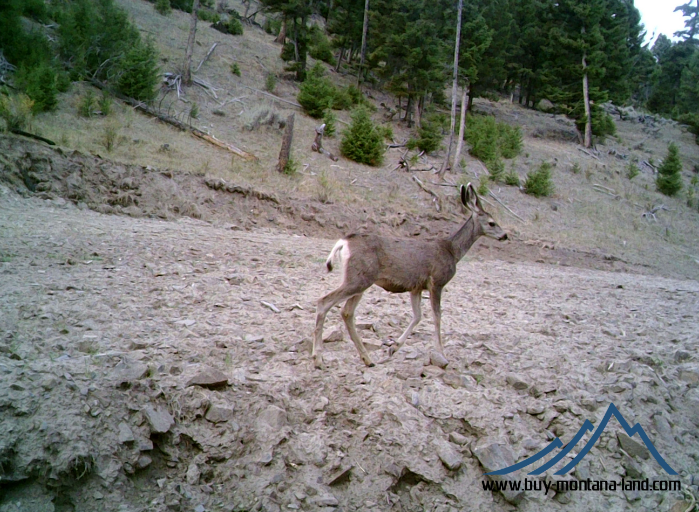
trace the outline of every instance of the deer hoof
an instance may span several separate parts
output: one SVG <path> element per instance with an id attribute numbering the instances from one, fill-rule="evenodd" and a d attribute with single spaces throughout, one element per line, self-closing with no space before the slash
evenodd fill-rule
<path id="1" fill-rule="evenodd" d="M 321 356 L 317 356 L 315 357 L 314 358 L 314 367 L 317 369 L 321 370 L 325 370 L 325 366 Z"/>
<path id="2" fill-rule="evenodd" d="M 389 348 L 388 353 L 390 358 L 392 356 L 398 351 L 398 349 L 395 345 L 390 347 Z"/>
<path id="3" fill-rule="evenodd" d="M 366 359 L 368 360 L 364 360 L 365 365 L 368 367 L 374 367 L 375 365 L 375 363 L 370 359 Z"/>

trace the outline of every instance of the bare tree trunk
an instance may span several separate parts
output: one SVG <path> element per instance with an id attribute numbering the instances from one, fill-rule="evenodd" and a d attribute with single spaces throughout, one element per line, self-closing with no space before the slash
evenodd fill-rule
<path id="1" fill-rule="evenodd" d="M 280 151 L 278 163 L 276 168 L 278 172 L 284 173 L 290 158 L 291 146 L 292 143 L 295 114 L 291 114 L 287 119 L 286 124 L 286 128 L 283 137 L 281 150 Z"/>
<path id="2" fill-rule="evenodd" d="M 586 61 L 586 55 L 584 54 L 582 59 L 583 75 L 583 97 L 585 114 L 586 118 L 584 138 L 584 147 L 588 148 L 591 147 L 592 135 L 592 131 L 591 112 L 589 96 L 588 75 L 586 70 L 587 66 Z"/>
<path id="3" fill-rule="evenodd" d="M 420 98 L 416 97 L 414 101 L 414 120 L 416 128 L 420 128 L 421 126 L 420 111 Z"/>
<path id="4" fill-rule="evenodd" d="M 197 13 L 200 4 L 199 0 L 193 0 L 190 25 L 190 30 L 187 44 L 184 64 L 183 69 L 183 83 L 188 86 L 192 84 L 191 71 L 191 63 L 195 40 L 197 21 Z"/>
<path id="5" fill-rule="evenodd" d="M 455 46 L 453 68 L 452 99 L 450 125 L 449 142 L 446 156 L 439 174 L 441 179 L 450 165 L 450 160 L 451 156 L 456 116 L 456 108 L 458 89 L 458 73 L 459 55 L 461 31 L 461 22 L 462 16 L 463 0 L 459 0 L 458 4 L 457 25 L 456 29 Z"/>
<path id="6" fill-rule="evenodd" d="M 340 50 L 337 63 L 336 66 L 335 71 L 338 72 L 340 71 L 342 60 L 344 55 L 345 49 L 344 47 L 341 47 Z"/>
<path id="7" fill-rule="evenodd" d="M 365 0 L 365 5 L 363 23 L 363 27 L 361 48 L 360 67 L 359 72 L 357 78 L 357 86 L 361 85 L 361 82 L 364 70 L 366 47 L 366 43 L 368 28 L 368 20 L 369 4 L 369 0 Z"/>
<path id="8" fill-rule="evenodd" d="M 460 123 L 459 128 L 458 141 L 454 157 L 454 164 L 453 168 L 456 172 L 460 171 L 460 157 L 463 146 L 466 118 L 466 112 L 468 89 L 468 82 L 464 87 L 462 94 L 460 116 Z"/>

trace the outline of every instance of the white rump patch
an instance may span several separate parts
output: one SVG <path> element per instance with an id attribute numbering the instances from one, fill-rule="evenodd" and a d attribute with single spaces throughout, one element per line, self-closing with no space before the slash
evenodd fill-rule
<path id="1" fill-rule="evenodd" d="M 326 266 L 330 272 L 339 262 L 342 265 L 343 275 L 346 267 L 346 263 L 350 256 L 350 249 L 346 239 L 341 239 L 336 242 L 326 261 Z"/>

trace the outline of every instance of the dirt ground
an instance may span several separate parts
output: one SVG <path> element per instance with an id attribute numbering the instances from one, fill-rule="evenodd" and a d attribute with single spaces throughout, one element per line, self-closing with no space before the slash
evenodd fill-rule
<path id="1" fill-rule="evenodd" d="M 699 481 L 699 366 L 696 356 L 699 283 L 660 277 L 643 268 L 596 254 L 565 253 L 524 241 L 478 243 L 462 262 L 444 294 L 442 326 L 449 366 L 444 370 L 429 364 L 433 327 L 429 311 L 403 349 L 389 359 L 387 345 L 401 333 L 410 319 L 409 297 L 371 288 L 358 308 L 358 321 L 377 367 L 364 368 L 334 309 L 326 322 L 326 343 L 326 371 L 314 370 L 308 352 L 316 299 L 338 285 L 338 274 L 326 274 L 323 263 L 341 226 L 325 225 L 327 239 L 304 236 L 304 229 L 319 231 L 315 219 L 302 220 L 302 206 L 285 204 L 268 210 L 269 199 L 206 188 L 214 204 L 221 193 L 241 208 L 259 208 L 240 222 L 213 218 L 210 223 L 186 217 L 154 218 L 99 213 L 54 193 L 17 195 L 12 179 L 0 188 L 0 511 L 145 511 L 342 510 L 346 511 L 567 510 L 685 510 L 690 504 L 680 492 L 528 492 L 515 497 L 482 489 L 486 461 L 517 462 L 544 448 L 556 435 L 567 443 L 587 419 L 597 424 L 613 402 L 631 424 L 640 423 L 687 491 L 696 494 Z M 622 445 L 614 419 L 572 476 L 578 479 L 671 479 L 653 459 Z M 413 221 L 428 235 L 458 224 L 456 208 L 442 219 Z M 115 203 L 114 214 L 134 204 Z"/>

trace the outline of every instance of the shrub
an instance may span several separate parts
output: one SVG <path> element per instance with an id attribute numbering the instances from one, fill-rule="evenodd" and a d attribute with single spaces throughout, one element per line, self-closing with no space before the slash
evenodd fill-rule
<path id="1" fill-rule="evenodd" d="M 499 156 L 497 123 L 494 117 L 490 116 L 468 116 L 465 134 L 465 139 L 470 145 L 469 153 L 473 156 L 485 162 L 493 161 Z"/>
<path id="2" fill-rule="evenodd" d="M 238 64 L 236 63 L 232 63 L 230 69 L 231 69 L 231 73 L 235 75 L 240 77 L 241 75 L 241 71 Z"/>
<path id="3" fill-rule="evenodd" d="M 283 170 L 281 171 L 285 174 L 288 175 L 292 175 L 296 174 L 298 170 L 298 166 L 296 162 L 291 158 L 289 158 L 285 165 Z"/>
<path id="4" fill-rule="evenodd" d="M 418 137 L 415 141 L 415 145 L 420 149 L 426 153 L 432 153 L 440 148 L 442 139 L 442 129 L 438 122 L 426 118 L 423 121 L 420 128 L 418 128 Z"/>
<path id="5" fill-rule="evenodd" d="M 228 22 L 228 30 L 229 34 L 234 35 L 243 35 L 243 26 L 239 18 L 232 16 L 231 17 Z"/>
<path id="6" fill-rule="evenodd" d="M 384 140 L 393 140 L 394 136 L 393 130 L 391 126 L 389 125 L 378 125 L 377 127 L 376 125 L 376 130 L 380 133 Z"/>
<path id="7" fill-rule="evenodd" d="M 162 15 L 166 16 L 170 14 L 172 10 L 170 0 L 156 0 L 154 7 L 157 12 Z"/>
<path id="8" fill-rule="evenodd" d="M 324 111 L 332 107 L 335 94 L 335 89 L 331 82 L 324 76 L 324 69 L 322 65 L 316 64 L 310 71 L 304 81 L 301 85 L 297 100 L 311 117 L 318 119 L 322 118 Z"/>
<path id="9" fill-rule="evenodd" d="M 265 84 L 265 89 L 269 92 L 273 92 L 276 87 L 277 81 L 277 77 L 273 73 L 269 73 L 266 77 Z"/>
<path id="10" fill-rule="evenodd" d="M 489 192 L 488 181 L 489 181 L 487 177 L 482 177 L 479 182 L 479 185 L 476 190 L 478 195 L 482 197 L 486 196 Z"/>
<path id="11" fill-rule="evenodd" d="M 282 24 L 282 20 L 277 18 L 267 17 L 264 27 L 265 32 L 272 35 L 278 35 L 281 29 Z"/>
<path id="12" fill-rule="evenodd" d="M 195 101 L 190 108 L 189 116 L 190 118 L 197 119 L 199 116 L 199 109 L 198 105 Z"/>
<path id="13" fill-rule="evenodd" d="M 374 166 L 382 164 L 383 155 L 385 148 L 381 135 L 377 130 L 370 117 L 368 110 L 362 107 L 358 107 L 352 114 L 352 121 L 350 127 L 343 132 L 343 136 L 340 147 L 342 155 L 357 162 Z"/>
<path id="14" fill-rule="evenodd" d="M 520 185 L 520 179 L 517 173 L 516 173 L 513 168 L 511 171 L 506 174 L 504 180 L 506 185 L 514 186 L 519 187 Z"/>
<path id="15" fill-rule="evenodd" d="M 117 67 L 119 74 L 117 81 L 117 90 L 125 95 L 140 101 L 149 101 L 155 98 L 157 92 L 156 88 L 160 81 L 159 72 L 156 59 L 157 55 L 151 40 L 144 42 L 140 42 L 128 50 L 124 56 L 120 59 Z"/>
<path id="16" fill-rule="evenodd" d="M 603 139 L 607 136 L 614 136 L 616 133 L 616 126 L 612 117 L 601 109 L 595 105 L 591 105 L 592 123 L 592 134 L 597 137 Z M 586 116 L 582 115 L 576 121 L 576 127 L 581 134 L 584 133 L 586 121 Z"/>
<path id="17" fill-rule="evenodd" d="M 42 63 L 37 66 L 31 67 L 22 66 L 18 71 L 15 78 L 17 84 L 33 101 L 33 112 L 36 113 L 55 109 L 58 103 L 57 97 L 58 91 L 58 73 L 49 63 Z"/>
<path id="18" fill-rule="evenodd" d="M 93 90 L 92 89 L 88 89 L 84 96 L 81 99 L 78 106 L 78 112 L 80 116 L 85 117 L 91 117 L 95 113 L 96 101 Z"/>
<path id="19" fill-rule="evenodd" d="M 551 178 L 552 165 L 544 161 L 536 171 L 528 174 L 524 184 L 524 189 L 525 193 L 538 197 L 551 196 L 555 190 Z"/>
<path id="20" fill-rule="evenodd" d="M 679 156 L 679 152 L 677 147 L 673 142 L 668 147 L 668 153 L 662 164 L 658 169 L 658 175 L 656 181 L 657 190 L 665 195 L 672 196 L 676 195 L 682 188 L 682 176 L 681 178 L 682 165 Z"/>
<path id="21" fill-rule="evenodd" d="M 337 119 L 335 115 L 329 108 L 325 112 L 323 116 L 323 123 L 326 125 L 324 131 L 324 135 L 329 137 L 333 137 L 336 132 L 336 121 Z"/>
<path id="22" fill-rule="evenodd" d="M 636 164 L 632 163 L 628 165 L 627 173 L 627 177 L 630 181 L 640 173 L 640 170 Z"/>
<path id="23" fill-rule="evenodd" d="M 197 16 L 200 20 L 209 22 L 214 23 L 218 23 L 221 19 L 220 15 L 212 10 L 205 9 L 201 9 L 197 11 Z"/>
<path id="24" fill-rule="evenodd" d="M 4 122 L 6 131 L 23 130 L 29 126 L 33 110 L 33 101 L 25 94 L 21 93 L 16 95 L 7 96 L 0 94 L 0 117 Z"/>
<path id="25" fill-rule="evenodd" d="M 503 158 L 510 159 L 515 158 L 521 152 L 522 146 L 522 136 L 520 128 L 503 123 L 498 123 L 500 150 L 501 155 Z"/>
<path id="26" fill-rule="evenodd" d="M 687 125 L 690 132 L 695 135 L 695 143 L 699 144 L 699 113 L 689 113 L 679 116 L 677 120 L 681 123 Z"/>
<path id="27" fill-rule="evenodd" d="M 498 123 L 493 116 L 468 116 L 465 139 L 470 145 L 470 154 L 486 163 L 502 158 L 510 159 L 516 157 L 522 150 L 522 136 L 520 128 L 510 126 L 505 123 Z"/>
<path id="28" fill-rule="evenodd" d="M 487 164 L 487 168 L 490 174 L 490 180 L 497 183 L 499 182 L 503 182 L 505 178 L 505 167 L 504 163 L 501 159 L 497 159 L 492 161 Z"/>

